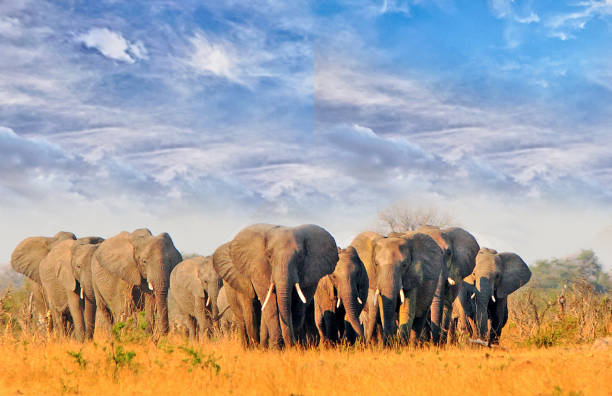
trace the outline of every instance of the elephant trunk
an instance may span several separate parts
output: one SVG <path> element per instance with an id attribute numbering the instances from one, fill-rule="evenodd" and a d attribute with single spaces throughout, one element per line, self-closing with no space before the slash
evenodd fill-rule
<path id="1" fill-rule="evenodd" d="M 282 335 L 285 345 L 292 346 L 294 342 L 294 338 L 291 306 L 292 302 L 292 296 L 294 284 L 292 282 L 285 280 L 286 281 L 276 282 L 277 300 L 280 324 Z"/>
<path id="2" fill-rule="evenodd" d="M 158 334 L 163 335 L 167 334 L 169 330 L 168 311 L 168 302 L 167 297 L 168 295 L 167 290 L 161 290 L 159 291 L 154 291 L 155 311 L 156 312 L 155 319 L 155 330 Z"/>
<path id="3" fill-rule="evenodd" d="M 344 305 L 346 313 L 345 320 L 349 323 L 360 338 L 364 339 L 364 333 L 363 328 L 359 321 L 359 316 L 361 309 L 361 305 L 357 301 L 357 294 L 354 288 L 347 290 L 339 290 L 340 297 Z"/>
<path id="4" fill-rule="evenodd" d="M 445 295 L 447 288 L 447 284 L 448 272 L 444 269 L 440 274 L 436 287 L 431 306 L 431 334 L 433 343 L 438 344 L 440 340 L 443 309 Z"/>
<path id="5" fill-rule="evenodd" d="M 488 338 L 489 329 L 488 324 L 488 305 L 492 295 L 493 290 L 489 281 L 489 279 L 483 277 L 477 280 L 476 285 L 478 291 L 476 301 L 476 324 L 478 328 L 479 337 L 485 342 Z"/>
<path id="6" fill-rule="evenodd" d="M 382 301 L 381 308 L 382 310 L 381 315 L 383 327 L 383 339 L 386 343 L 390 337 L 394 337 L 397 331 L 396 324 L 396 309 L 399 290 L 399 282 L 395 281 L 394 277 L 389 277 L 380 287 L 380 297 Z"/>

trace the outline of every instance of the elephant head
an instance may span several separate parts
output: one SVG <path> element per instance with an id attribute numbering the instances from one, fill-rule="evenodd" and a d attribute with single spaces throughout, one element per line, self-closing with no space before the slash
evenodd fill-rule
<path id="1" fill-rule="evenodd" d="M 72 233 L 68 232 L 58 232 L 54 237 L 30 237 L 23 240 L 14 250 L 11 257 L 11 265 L 14 270 L 23 274 L 37 283 L 41 284 L 39 269 L 40 262 L 44 259 L 55 245 L 65 240 L 76 240 L 76 236 Z"/>
<path id="2" fill-rule="evenodd" d="M 337 248 L 334 238 L 324 229 L 315 225 L 304 225 L 292 228 L 265 224 L 257 224 L 244 229 L 235 236 L 230 246 L 230 255 L 233 266 L 220 272 L 233 288 L 232 280 L 238 280 L 241 276 L 231 272 L 236 271 L 248 278 L 254 289 L 262 305 L 262 324 L 267 332 L 271 346 L 278 346 L 281 339 L 288 345 L 292 345 L 295 341 L 294 322 L 299 323 L 306 307 L 297 306 L 293 303 L 301 299 L 300 304 L 306 304 L 314 295 L 319 280 L 324 276 L 332 273 L 338 260 Z"/>
<path id="3" fill-rule="evenodd" d="M 359 337 L 364 338 L 363 329 L 359 321 L 359 316 L 367 300 L 369 285 L 369 281 L 366 269 L 363 263 L 360 259 L 354 247 L 350 246 L 339 251 L 339 260 L 333 273 L 329 276 L 337 295 L 338 302 L 336 306 L 343 304 L 346 312 L 345 321 L 349 323 Z"/>
<path id="4" fill-rule="evenodd" d="M 526 263 L 517 254 L 508 252 L 500 253 L 492 249 L 483 248 L 478 253 L 476 259 L 476 264 L 471 278 L 476 288 L 476 325 L 478 328 L 479 334 L 482 339 L 487 339 L 489 334 L 488 321 L 489 317 L 488 312 L 494 308 L 495 304 L 505 302 L 505 298 L 519 288 L 527 283 L 532 275 Z"/>
<path id="5" fill-rule="evenodd" d="M 202 257 L 200 265 L 197 266 L 196 275 L 196 279 L 199 285 L 196 291 L 195 289 L 193 294 L 206 299 L 205 304 L 211 311 L 214 319 L 219 315 L 219 311 L 217 301 L 222 283 L 221 277 L 218 275 L 213 266 L 213 260 L 212 256 Z"/>
<path id="6" fill-rule="evenodd" d="M 170 236 L 165 232 L 154 237 L 148 229 L 139 229 L 131 233 L 123 232 L 102 242 L 95 254 L 95 258 L 101 266 L 114 275 L 135 288 L 147 284 L 149 292 L 153 293 L 155 308 L 155 329 L 158 334 L 166 334 L 168 330 L 167 298 L 170 274 L 175 265 L 182 261 L 181 255 L 174 245 Z"/>
<path id="7" fill-rule="evenodd" d="M 98 237 L 84 237 L 76 240 L 66 240 L 57 245 L 62 247 L 65 252 L 62 256 L 67 262 L 60 262 L 56 263 L 57 277 L 60 281 L 66 290 L 78 292 L 81 299 L 85 298 L 94 299 L 91 271 L 91 260 L 100 243 L 105 239 Z"/>
<path id="8" fill-rule="evenodd" d="M 457 295 L 460 285 L 465 277 L 472 273 L 475 263 L 476 256 L 480 248 L 475 238 L 464 229 L 455 227 L 442 229 L 434 226 L 422 226 L 416 231 L 429 235 L 438 245 L 442 249 L 444 256 L 444 261 L 432 303 L 431 308 L 432 340 L 437 343 L 440 338 L 443 310 L 446 310 L 444 323 L 448 323 L 452 314 L 452 302 Z"/>

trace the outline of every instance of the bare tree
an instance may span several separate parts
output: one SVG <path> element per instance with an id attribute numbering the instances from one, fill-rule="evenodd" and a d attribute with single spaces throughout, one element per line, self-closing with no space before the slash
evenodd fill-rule
<path id="1" fill-rule="evenodd" d="M 380 225 L 379 228 L 382 233 L 397 232 L 403 232 L 415 230 L 423 225 L 430 225 L 442 227 L 447 226 L 454 222 L 453 217 L 434 206 L 413 206 L 404 202 L 398 202 L 378 212 L 378 217 Z"/>

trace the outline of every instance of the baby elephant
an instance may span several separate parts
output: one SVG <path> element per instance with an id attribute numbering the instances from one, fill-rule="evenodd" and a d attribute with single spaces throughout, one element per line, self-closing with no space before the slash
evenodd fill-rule
<path id="1" fill-rule="evenodd" d="M 314 311 L 316 325 L 321 339 L 330 342 L 337 342 L 342 338 L 346 338 L 349 343 L 354 343 L 357 336 L 364 338 L 363 328 L 359 321 L 359 316 L 367 299 L 369 282 L 365 267 L 354 248 L 350 246 L 339 251 L 339 260 L 333 273 L 322 278 L 319 282 L 314 298 Z"/>
<path id="2" fill-rule="evenodd" d="M 212 264 L 212 257 L 195 256 L 182 261 L 174 268 L 170 276 L 170 283 L 169 298 L 173 300 L 169 305 L 174 311 L 172 315 L 186 326 L 191 338 L 202 338 L 205 333 L 212 331 L 212 326 L 219 313 L 217 302 L 219 291 L 222 285 L 221 277 L 215 271 Z"/>

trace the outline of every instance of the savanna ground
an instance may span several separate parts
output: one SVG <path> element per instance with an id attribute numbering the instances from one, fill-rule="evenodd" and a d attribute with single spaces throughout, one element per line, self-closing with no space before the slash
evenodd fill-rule
<path id="1" fill-rule="evenodd" d="M 612 347 L 593 342 L 612 333 L 612 304 L 609 294 L 596 293 L 587 285 L 575 284 L 562 295 L 527 289 L 512 295 L 510 319 L 498 347 L 489 348 L 466 342 L 442 348 L 426 346 L 421 348 L 399 347 L 384 348 L 377 346 L 294 348 L 282 351 L 244 350 L 239 341 L 219 337 L 199 344 L 174 334 L 154 344 L 144 331 L 138 317 L 124 325 L 116 326 L 111 337 L 96 337 L 96 341 L 82 344 L 69 340 L 59 340 L 28 330 L 26 323 L 6 310 L 3 315 L 3 328 L 0 332 L 0 395 L 114 395 L 207 394 L 260 394 L 281 395 L 408 394 L 583 395 L 612 395 Z M 4 307 L 10 306 L 12 296 L 5 296 Z"/>

